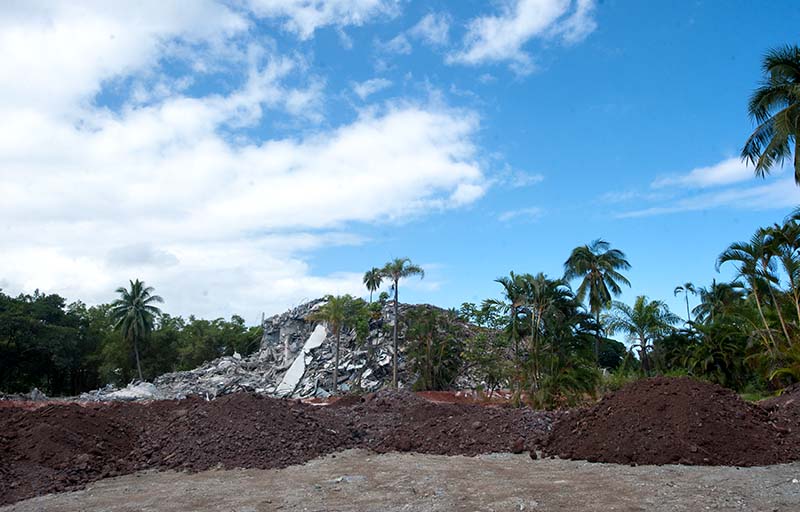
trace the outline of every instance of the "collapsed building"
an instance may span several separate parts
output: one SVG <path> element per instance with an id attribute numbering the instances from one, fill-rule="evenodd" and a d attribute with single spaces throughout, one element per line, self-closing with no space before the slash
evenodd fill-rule
<path id="1" fill-rule="evenodd" d="M 318 299 L 300 305 L 284 313 L 265 319 L 262 324 L 263 332 L 259 350 L 247 356 L 235 355 L 218 358 L 192 370 L 169 373 L 157 377 L 152 383 L 138 382 L 121 389 L 110 386 L 81 395 L 81 399 L 91 401 L 157 399 L 178 399 L 193 395 L 211 398 L 239 391 L 246 391 L 278 397 L 306 398 L 311 397 L 326 397 L 332 394 L 335 338 L 325 325 L 311 320 L 312 313 L 325 303 L 323 299 Z M 368 334 L 364 340 L 357 340 L 354 332 L 342 332 L 340 340 L 340 358 L 338 376 L 339 392 L 348 392 L 356 389 L 369 392 L 385 387 L 391 382 L 393 353 L 392 334 L 394 323 L 393 302 L 386 302 L 377 316 L 370 320 Z M 398 331 L 399 354 L 398 361 L 398 385 L 403 388 L 414 380 L 407 370 L 402 348 L 405 340 L 406 327 L 401 321 Z M 410 308 L 438 309 L 433 306 L 398 304 L 401 319 Z"/>

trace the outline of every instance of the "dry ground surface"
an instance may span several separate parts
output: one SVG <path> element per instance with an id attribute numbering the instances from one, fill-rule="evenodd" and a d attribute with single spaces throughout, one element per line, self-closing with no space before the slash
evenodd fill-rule
<path id="1" fill-rule="evenodd" d="M 366 450 L 350 450 L 312 460 L 306 464 L 271 470 L 214 470 L 192 473 L 147 471 L 99 481 L 80 491 L 42 496 L 1 508 L 1 512 L 56 511 L 225 511 L 521 511 L 671 511 L 733 510 L 790 512 L 800 510 L 800 463 L 747 468 L 684 466 L 630 466 L 555 459 L 533 460 L 526 454 L 491 454 L 474 457 L 392 453 L 378 455 Z"/>

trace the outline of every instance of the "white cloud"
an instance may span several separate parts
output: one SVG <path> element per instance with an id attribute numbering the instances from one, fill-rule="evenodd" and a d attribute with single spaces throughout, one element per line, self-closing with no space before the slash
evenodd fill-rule
<path id="1" fill-rule="evenodd" d="M 400 0 L 248 0 L 249 6 L 258 16 L 268 18 L 277 18 L 285 20 L 283 27 L 287 30 L 296 33 L 300 39 L 309 39 L 317 29 L 329 25 L 340 27 L 351 25 L 359 26 L 376 17 L 385 17 L 390 18 L 396 16 L 400 10 Z"/>
<path id="2" fill-rule="evenodd" d="M 640 217 L 691 211 L 706 210 L 723 207 L 750 210 L 783 209 L 797 206 L 800 202 L 800 190 L 794 183 L 793 178 L 778 179 L 767 184 L 743 188 L 730 188 L 678 199 L 668 204 L 664 205 L 649 207 L 622 213 L 617 216 L 621 218 Z"/>
<path id="3" fill-rule="evenodd" d="M 379 49 L 384 52 L 405 55 L 410 54 L 412 50 L 412 47 L 405 34 L 399 34 L 390 40 L 385 42 L 378 42 L 377 44 Z"/>
<path id="4" fill-rule="evenodd" d="M 448 56 L 448 62 L 472 65 L 494 62 L 508 61 L 516 73 L 525 74 L 533 71 L 533 64 L 529 55 L 523 50 L 523 46 L 533 38 L 558 39 L 568 44 L 573 44 L 582 40 L 597 27 L 591 15 L 594 8 L 594 0 L 516 0 L 502 3 L 500 14 L 475 18 L 470 21 L 462 50 Z"/>
<path id="5" fill-rule="evenodd" d="M 766 182 L 756 179 L 752 170 L 737 158 L 728 158 L 710 166 L 698 167 L 685 174 L 659 178 L 651 183 L 651 191 L 645 192 L 629 191 L 608 193 L 601 197 L 601 201 L 610 203 L 633 202 L 648 205 L 616 215 L 622 218 L 650 216 L 690 211 L 706 210 L 723 207 L 754 210 L 791 207 L 800 204 L 800 190 L 794 185 L 793 178 L 782 178 L 782 169 L 776 171 Z"/>
<path id="6" fill-rule="evenodd" d="M 419 38 L 425 42 L 434 46 L 442 46 L 447 45 L 449 40 L 450 16 L 443 13 L 429 13 L 422 18 L 416 25 L 409 30 L 409 34 L 413 37 Z"/>
<path id="7" fill-rule="evenodd" d="M 376 78 L 353 84 L 351 85 L 355 93 L 361 100 L 365 100 L 369 96 L 386 88 L 391 86 L 393 84 L 390 80 L 383 78 Z"/>
<path id="8" fill-rule="evenodd" d="M 302 56 L 278 54 L 274 48 L 245 44 L 249 20 L 225 7 L 198 0 L 196 13 L 154 2 L 126 12 L 108 9 L 100 2 L 97 11 L 71 3 L 44 3 L 27 11 L 4 4 L 0 40 L 3 69 L 0 84 L 0 217 L 4 219 L 0 248 L 0 279 L 6 292 L 45 290 L 92 303 L 112 300 L 114 289 L 131 278 L 142 278 L 166 298 L 168 312 L 212 316 L 241 313 L 252 323 L 265 311 L 272 314 L 302 299 L 338 292 L 361 293 L 360 273 L 346 268 L 320 276 L 307 262 L 306 254 L 326 247 L 364 243 L 348 232 L 348 224 L 394 222 L 474 202 L 489 186 L 480 165 L 474 141 L 479 123 L 475 114 L 438 105 L 396 102 L 363 110 L 352 122 L 291 137 L 266 137 L 258 127 L 276 110 L 304 119 L 321 119 L 325 80 L 310 75 Z M 204 61 L 196 70 L 226 66 L 226 76 L 241 78 L 234 87 L 193 97 L 183 92 L 192 76 L 170 77 L 159 65 L 166 54 L 189 63 Z M 94 95 L 115 83 L 135 79 L 130 91 L 121 88 L 122 106 L 113 109 L 93 104 Z M 233 62 L 219 56 L 234 50 Z"/>
<path id="9" fill-rule="evenodd" d="M 729 158 L 710 166 L 700 167 L 694 169 L 688 173 L 683 175 L 659 178 L 652 183 L 653 188 L 660 188 L 670 186 L 682 186 L 694 188 L 704 188 L 737 183 L 754 179 L 754 174 L 753 169 L 748 167 L 740 158 L 739 157 Z"/>
<path id="10" fill-rule="evenodd" d="M 529 207 L 514 210 L 506 211 L 502 213 L 498 216 L 498 220 L 502 222 L 508 222 L 514 220 L 524 220 L 531 221 L 538 220 L 545 213 L 540 207 Z"/>

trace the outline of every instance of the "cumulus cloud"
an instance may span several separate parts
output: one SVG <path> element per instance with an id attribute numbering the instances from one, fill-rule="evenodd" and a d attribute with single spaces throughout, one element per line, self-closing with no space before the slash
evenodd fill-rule
<path id="1" fill-rule="evenodd" d="M 4 219 L 0 250 L 0 281 L 7 292 L 41 289 L 92 302 L 110 301 L 114 289 L 131 278 L 142 278 L 166 298 L 169 312 L 209 316 L 243 314 L 251 321 L 322 293 L 361 293 L 360 274 L 346 269 L 321 275 L 307 263 L 307 254 L 328 247 L 365 242 L 347 231 L 350 224 L 394 222 L 474 202 L 488 188 L 475 142 L 479 119 L 471 112 L 437 105 L 396 101 L 366 108 L 349 122 L 310 130 L 292 137 L 267 136 L 259 128 L 274 111 L 303 119 L 320 118 L 325 79 L 310 76 L 302 56 L 281 54 L 271 47 L 245 43 L 252 18 L 214 3 L 197 1 L 203 15 L 176 11 L 164 3 L 142 4 L 143 12 L 80 7 L 76 3 L 4 4 L 0 48 L 4 68 L 0 78 L 0 216 Z M 185 92 L 184 76 L 172 76 L 159 64 L 167 55 L 190 62 L 205 58 L 209 68 L 228 66 L 226 76 L 236 77 L 235 86 L 192 96 Z M 120 106 L 113 108 L 96 102 L 96 94 L 134 77 L 143 79 L 134 88 L 121 90 Z M 207 56 L 212 46 L 219 51 L 217 62 Z M 219 56 L 235 51 L 233 62 Z"/>
<path id="2" fill-rule="evenodd" d="M 516 0 L 503 3 L 499 14 L 479 17 L 470 21 L 462 49 L 451 54 L 447 59 L 451 63 L 474 65 L 495 62 L 509 62 L 516 72 L 522 74 L 530 73 L 533 69 L 533 63 L 529 55 L 523 50 L 523 46 L 532 39 L 537 38 L 562 41 L 566 44 L 573 44 L 582 40 L 597 27 L 593 18 L 594 0 Z"/>

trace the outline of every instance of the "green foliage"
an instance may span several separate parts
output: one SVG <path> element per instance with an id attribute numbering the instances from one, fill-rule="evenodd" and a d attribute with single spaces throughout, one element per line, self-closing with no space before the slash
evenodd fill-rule
<path id="1" fill-rule="evenodd" d="M 414 386 L 414 390 L 443 390 L 451 388 L 462 370 L 463 362 L 464 340 L 468 334 L 459 321 L 455 311 L 440 312 L 426 308 L 413 308 L 407 316 L 408 329 L 406 335 L 408 345 L 407 353 L 412 369 L 417 376 Z"/>
<path id="2" fill-rule="evenodd" d="M 600 340 L 599 351 L 599 356 L 598 361 L 599 367 L 612 371 L 617 369 L 623 362 L 627 353 L 627 349 L 623 343 L 609 338 L 604 338 Z"/>
<path id="3" fill-rule="evenodd" d="M 37 291 L 32 295 L 21 295 L 15 298 L 0 293 L 0 389 L 11 392 L 26 392 L 36 386 L 50 395 L 73 393 L 99 384 L 99 376 L 92 357 L 101 343 L 102 335 L 91 328 L 90 311 L 81 302 L 65 306 L 65 299 L 55 294 L 45 295 Z"/>
<path id="4" fill-rule="evenodd" d="M 800 185 L 800 156 L 797 151 L 800 140 L 800 46 L 788 45 L 772 49 L 764 56 L 762 68 L 764 78 L 762 83 L 753 93 L 748 104 L 748 112 L 757 125 L 754 131 L 747 140 L 741 152 L 741 157 L 755 167 L 755 174 L 762 178 L 775 167 L 781 165 L 794 154 L 795 182 Z"/>

